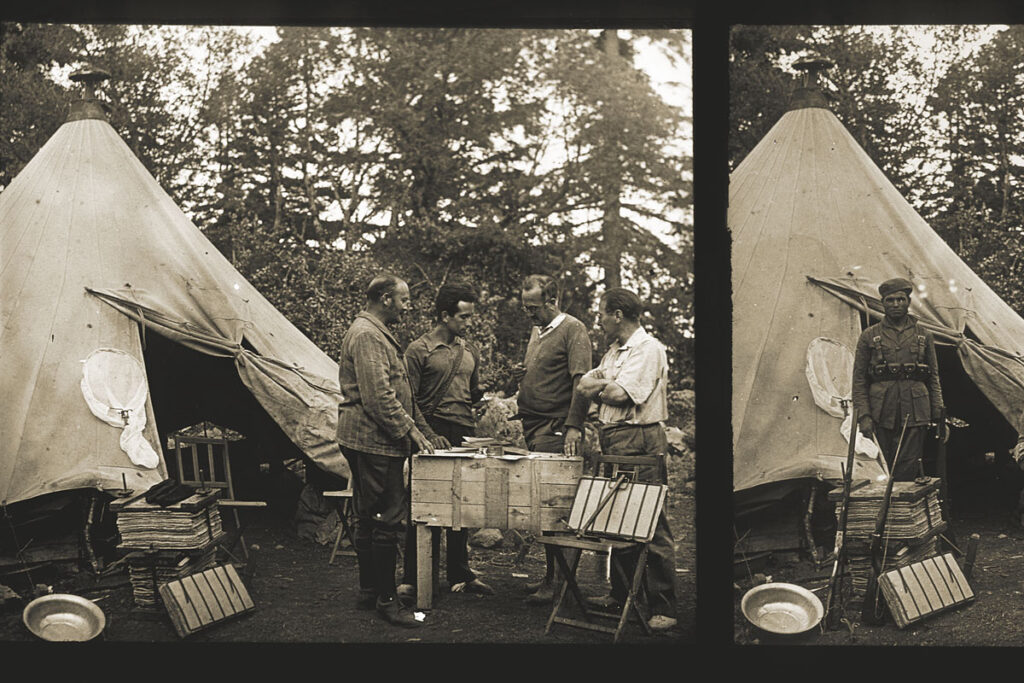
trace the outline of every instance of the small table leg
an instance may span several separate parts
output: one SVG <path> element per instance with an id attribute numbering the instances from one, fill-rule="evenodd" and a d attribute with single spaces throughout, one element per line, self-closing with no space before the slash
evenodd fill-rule
<path id="1" fill-rule="evenodd" d="M 432 608 L 433 589 L 434 560 L 431 541 L 432 531 L 426 524 L 418 522 L 414 524 L 416 528 L 417 576 L 417 594 L 416 605 L 418 609 L 428 609 Z"/>

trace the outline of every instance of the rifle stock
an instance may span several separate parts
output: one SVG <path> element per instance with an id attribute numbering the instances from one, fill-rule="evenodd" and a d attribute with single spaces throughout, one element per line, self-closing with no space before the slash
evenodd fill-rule
<path id="1" fill-rule="evenodd" d="M 852 410 L 851 430 L 848 447 L 846 465 L 843 475 L 843 488 L 842 505 L 835 538 L 834 553 L 834 562 L 825 605 L 825 617 L 824 622 L 829 629 L 836 628 L 842 615 L 840 609 L 833 609 L 839 600 L 839 583 L 844 573 L 846 557 L 844 538 L 847 527 L 849 503 L 852 485 L 852 476 L 855 454 L 856 438 L 858 426 L 856 406 Z"/>
<path id="2" fill-rule="evenodd" d="M 877 608 L 878 598 L 878 579 L 884 567 L 880 558 L 882 542 L 894 479 L 894 475 L 907 425 L 909 418 L 909 413 L 904 420 L 882 502 L 871 538 L 869 576 L 862 609 L 861 622 L 871 625 L 881 624 L 884 620 L 884 610 L 880 612 Z"/>

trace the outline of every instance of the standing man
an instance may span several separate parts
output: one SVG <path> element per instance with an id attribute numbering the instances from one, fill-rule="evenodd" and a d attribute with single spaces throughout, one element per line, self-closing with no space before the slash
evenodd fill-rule
<path id="1" fill-rule="evenodd" d="M 513 369 L 513 380 L 519 383 L 517 404 L 526 443 L 529 451 L 562 452 L 571 456 L 579 455 L 587 402 L 576 396 L 575 389 L 580 377 L 592 367 L 592 347 L 586 327 L 581 321 L 560 311 L 558 303 L 558 286 L 550 276 L 529 274 L 523 281 L 521 291 L 522 306 L 533 325 L 523 364 Z M 538 583 L 527 586 L 532 591 L 526 601 L 532 604 L 549 604 L 553 597 L 555 564 L 552 547 L 546 546 L 546 576 Z"/>
<path id="2" fill-rule="evenodd" d="M 483 395 L 478 378 L 480 353 L 463 335 L 466 325 L 474 313 L 477 295 L 467 283 L 444 284 L 439 288 L 435 302 L 436 323 L 432 330 L 410 343 L 405 352 L 405 360 L 414 399 L 432 431 L 438 436 L 431 441 L 436 448 L 443 448 L 460 444 L 466 436 L 474 435 L 476 425 L 472 407 Z M 468 530 L 464 528 L 458 531 L 448 528 L 446 532 L 447 576 L 451 592 L 492 594 L 493 590 L 476 576 L 469 566 L 468 553 Z M 417 566 L 415 532 L 410 515 L 407 531 L 404 559 L 403 582 L 398 588 L 399 595 L 414 595 Z M 440 529 L 431 528 L 434 556 L 439 552 Z"/>
<path id="3" fill-rule="evenodd" d="M 339 362 L 339 382 L 343 399 L 339 402 L 338 441 L 351 469 L 355 520 L 354 536 L 359 573 L 360 592 L 357 609 L 374 609 L 391 624 L 414 628 L 420 624 L 409 610 L 400 605 L 396 597 L 395 574 L 397 552 L 408 508 L 403 468 L 412 451 L 434 452 L 425 432 L 433 436 L 414 402 L 400 346 L 388 327 L 410 308 L 409 288 L 404 281 L 389 273 L 374 277 L 367 288 L 367 308 L 358 314 L 343 337 Z"/>
<path id="4" fill-rule="evenodd" d="M 590 401 L 597 401 L 601 451 L 610 455 L 659 456 L 659 466 L 635 466 L 636 481 L 667 484 L 666 458 L 668 446 L 664 423 L 668 416 L 667 407 L 668 366 L 665 348 L 639 324 L 643 304 L 636 294 L 626 289 L 617 288 L 606 291 L 600 302 L 599 323 L 611 345 L 598 367 L 584 375 L 578 386 L 578 394 Z M 676 626 L 675 561 L 674 540 L 663 508 L 657 521 L 647 560 L 647 585 L 652 616 L 648 623 L 653 630 L 663 630 Z M 628 589 L 618 574 L 613 572 L 611 595 L 593 601 L 600 607 L 622 606 Z M 623 559 L 628 575 L 632 575 L 637 560 Z"/>
<path id="5" fill-rule="evenodd" d="M 883 320 L 865 329 L 858 338 L 853 369 L 852 394 L 861 432 L 866 438 L 876 435 L 891 473 L 895 481 L 911 481 L 918 475 L 928 423 L 937 423 L 940 430 L 944 429 L 944 408 L 933 336 L 908 315 L 913 283 L 905 278 L 895 278 L 882 283 L 879 290 L 885 314 Z M 909 416 L 895 472 L 893 468 L 895 452 L 904 421 Z"/>

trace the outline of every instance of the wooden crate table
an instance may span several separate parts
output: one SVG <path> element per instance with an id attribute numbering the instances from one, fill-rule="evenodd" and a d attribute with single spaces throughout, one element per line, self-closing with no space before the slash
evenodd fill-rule
<path id="1" fill-rule="evenodd" d="M 552 453 L 532 452 L 528 454 L 485 455 L 465 447 L 449 450 L 439 450 L 432 454 L 413 454 L 411 465 L 411 516 L 416 528 L 417 576 L 417 607 L 422 610 L 431 608 L 437 573 L 438 558 L 432 556 L 431 528 L 483 528 L 528 530 L 538 535 L 541 531 L 564 530 L 582 471 L 582 457 Z"/>

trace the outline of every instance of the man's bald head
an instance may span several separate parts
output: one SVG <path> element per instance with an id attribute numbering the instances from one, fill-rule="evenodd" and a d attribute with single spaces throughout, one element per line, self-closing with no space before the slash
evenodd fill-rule
<path id="1" fill-rule="evenodd" d="M 405 283 L 402 279 L 391 273 L 383 273 L 374 277 L 369 284 L 366 291 L 366 295 L 368 302 L 375 303 L 382 303 L 384 296 L 393 295 L 395 290 L 399 283 Z"/>

